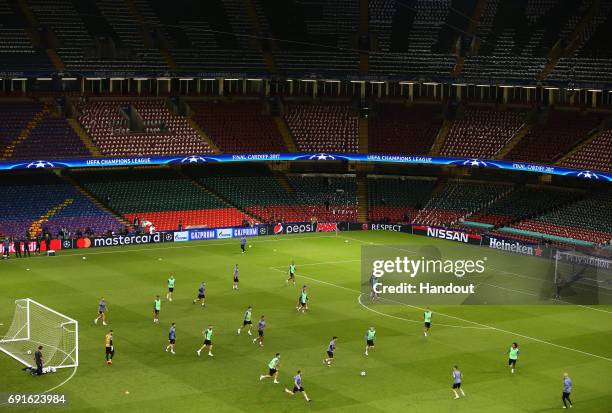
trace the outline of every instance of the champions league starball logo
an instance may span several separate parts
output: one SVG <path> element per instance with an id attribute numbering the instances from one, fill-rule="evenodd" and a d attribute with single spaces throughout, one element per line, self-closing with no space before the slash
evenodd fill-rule
<path id="1" fill-rule="evenodd" d="M 194 155 L 192 156 L 186 157 L 181 160 L 181 163 L 189 163 L 187 164 L 196 163 L 204 163 L 208 161 L 204 158 L 200 156 L 196 156 Z"/>
<path id="2" fill-rule="evenodd" d="M 53 168 L 54 164 L 48 161 L 40 160 L 36 161 L 34 161 L 29 163 L 26 167 L 30 169 L 32 168 L 36 169 L 41 168 Z"/>
<path id="3" fill-rule="evenodd" d="M 327 154 L 323 153 L 319 153 L 317 154 L 312 155 L 307 159 L 314 160 L 335 160 L 336 158 L 332 155 Z"/>
<path id="4" fill-rule="evenodd" d="M 463 160 L 462 165 L 471 166 L 479 166 L 484 167 L 488 165 L 488 163 L 484 161 L 477 159 L 470 159 L 465 161 L 464 162 Z"/>
<path id="5" fill-rule="evenodd" d="M 592 179 L 597 180 L 601 177 L 599 175 L 591 171 L 585 170 L 587 171 L 582 171 L 578 173 L 577 172 L 577 177 L 583 178 L 586 179 Z"/>
<path id="6" fill-rule="evenodd" d="M 345 160 L 349 160 L 349 158 L 348 157 L 335 154 L 335 155 L 330 154 L 326 153 L 316 153 L 314 154 L 307 154 L 299 156 L 296 157 L 295 160 L 307 160 L 322 161 Z"/>

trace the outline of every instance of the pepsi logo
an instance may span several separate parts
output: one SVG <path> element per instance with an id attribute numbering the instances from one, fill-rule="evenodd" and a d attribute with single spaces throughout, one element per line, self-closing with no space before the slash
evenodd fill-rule
<path id="1" fill-rule="evenodd" d="M 282 223 L 277 223 L 274 227 L 273 232 L 274 230 L 274 234 L 278 234 L 282 233 L 284 228 Z"/>

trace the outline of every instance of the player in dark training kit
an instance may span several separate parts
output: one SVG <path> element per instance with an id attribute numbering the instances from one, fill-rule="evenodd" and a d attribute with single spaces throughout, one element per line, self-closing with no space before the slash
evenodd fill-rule
<path id="1" fill-rule="evenodd" d="M 197 297 L 193 300 L 193 303 L 194 305 L 197 301 L 201 301 L 201 306 L 204 307 L 205 307 L 205 296 L 206 284 L 203 282 L 202 281 L 198 289 L 198 293 Z"/>
<path id="2" fill-rule="evenodd" d="M 308 397 L 304 390 L 302 383 L 301 370 L 298 370 L 296 375 L 294 377 L 294 385 L 293 390 L 289 390 L 288 388 L 285 388 L 285 392 L 291 395 L 295 395 L 295 393 L 300 392 L 302 393 L 306 401 L 308 402 L 312 401 Z"/>
<path id="3" fill-rule="evenodd" d="M 245 236 L 242 236 L 240 240 L 241 253 L 242 251 L 243 255 L 246 251 L 246 245 L 247 241 Z"/>
<path id="4" fill-rule="evenodd" d="M 106 320 L 106 316 L 107 306 L 104 297 L 101 297 L 101 298 L 99 302 L 98 315 L 94 320 L 94 324 L 97 324 L 98 320 L 102 318 L 102 323 L 105 327 L 107 325 Z"/>
<path id="5" fill-rule="evenodd" d="M 463 376 L 461 372 L 459 371 L 458 366 L 454 366 L 452 374 L 453 381 L 453 385 L 452 388 L 455 395 L 455 399 L 458 399 L 460 397 L 457 391 L 458 391 L 462 394 L 461 395 L 465 397 L 465 393 L 461 387 L 462 378 Z"/>
<path id="6" fill-rule="evenodd" d="M 336 344 L 337 338 L 335 335 L 330 342 L 326 351 L 327 353 L 327 358 L 324 359 L 323 363 L 328 366 L 331 366 L 334 356 L 334 352 L 336 348 Z"/>
<path id="7" fill-rule="evenodd" d="M 173 355 L 175 354 L 174 347 L 175 349 L 176 331 L 175 323 L 173 322 L 169 330 L 168 339 L 169 344 L 168 345 L 165 350 L 166 352 L 170 351 Z"/>
<path id="8" fill-rule="evenodd" d="M 258 323 L 257 330 L 258 328 L 258 338 L 257 336 L 254 340 L 253 338 L 253 343 L 256 343 L 258 340 L 260 346 L 263 347 L 264 335 L 264 330 L 266 326 L 266 323 L 264 315 L 262 315 Z"/>

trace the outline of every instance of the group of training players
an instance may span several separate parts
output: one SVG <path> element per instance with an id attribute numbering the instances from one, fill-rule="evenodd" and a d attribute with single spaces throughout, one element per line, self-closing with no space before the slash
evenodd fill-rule
<path id="1" fill-rule="evenodd" d="M 275 384 L 279 383 L 278 379 L 280 363 L 280 353 L 276 353 L 268 365 L 268 373 L 260 376 L 260 380 L 272 377 Z M 461 387 L 463 375 L 456 364 L 452 371 L 452 390 L 456 399 L 466 395 Z M 201 355 L 202 350 L 207 349 L 209 357 L 213 357 L 212 349 L 214 332 L 211 324 L 202 333 L 204 337 L 204 343 L 196 352 L 197 356 Z M 305 392 L 302 383 L 302 373 L 299 369 L 293 379 L 294 386 L 292 390 L 285 388 L 285 392 L 292 395 L 299 392 L 303 394 L 306 401 L 312 401 Z M 563 389 L 562 400 L 565 408 L 572 405 L 570 398 L 572 387 L 572 381 L 568 374 L 564 372 L 563 379 Z M 252 306 L 248 306 L 244 314 L 242 324 L 237 330 L 238 336 L 245 328 L 248 335 L 252 336 Z M 113 335 L 113 329 L 105 335 L 105 346 L 106 364 L 111 365 L 114 354 Z M 309 297 L 308 288 L 305 284 L 301 289 L 296 310 L 303 313 L 309 310 L 308 305 Z M 508 364 L 514 374 L 519 356 L 518 343 L 513 342 L 508 353 Z M 333 336 L 327 347 L 323 364 L 330 367 L 333 361 L 336 347 L 337 336 Z M 165 351 L 175 355 L 176 331 L 176 324 L 172 322 L 168 334 L 168 344 Z M 263 314 L 257 324 L 258 336 L 252 340 L 263 348 L 266 321 Z M 366 332 L 366 339 L 365 356 L 369 356 L 369 350 L 375 347 L 376 329 L 372 326 Z M 98 314 L 94 321 L 94 325 L 101 319 L 103 325 L 107 326 L 106 319 L 107 306 L 105 300 L 102 296 L 98 305 Z M 431 327 L 433 314 L 428 306 L 424 312 L 424 336 L 427 337 Z M 192 303 L 201 302 L 201 306 L 205 307 L 206 284 L 202 281 L 198 289 L 197 296 Z M 166 299 L 171 303 L 176 281 L 172 274 L 167 281 L 167 290 Z M 154 323 L 159 323 L 159 314 L 161 307 L 161 298 L 156 294 L 153 307 Z M 292 260 L 288 270 L 287 286 L 291 281 L 295 285 L 296 266 Z M 238 290 L 239 278 L 238 264 L 234 265 L 233 272 L 233 290 Z M 245 243 L 241 238 L 241 252 L 245 252 Z M 378 295 L 373 295 L 372 300 L 377 299 Z"/>

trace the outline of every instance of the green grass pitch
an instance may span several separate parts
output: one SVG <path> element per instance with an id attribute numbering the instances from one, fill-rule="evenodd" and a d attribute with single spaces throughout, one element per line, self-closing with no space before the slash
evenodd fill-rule
<path id="1" fill-rule="evenodd" d="M 58 257 L 0 261 L 0 333 L 4 333 L 12 321 L 15 299 L 29 297 L 80 321 L 80 366 L 71 378 L 72 369 L 35 378 L 21 371 L 21 365 L 0 352 L 0 392 L 41 392 L 62 384 L 52 392 L 66 394 L 69 400 L 65 411 L 92 412 L 171 412 L 182 411 L 249 412 L 356 411 L 383 412 L 549 412 L 561 409 L 562 374 L 567 371 L 574 381 L 574 411 L 609 412 L 612 408 L 612 306 L 534 305 L 479 306 L 461 305 L 435 306 L 431 334 L 426 339 L 422 333 L 422 310 L 405 305 L 378 304 L 366 307 L 359 303 L 361 246 L 365 244 L 438 243 L 448 242 L 396 233 L 356 232 L 344 234 L 316 234 L 255 238 L 247 254 L 240 254 L 238 239 L 61 252 Z M 247 305 L 253 305 L 253 321 L 264 313 L 268 322 L 265 347 L 255 346 L 246 334 L 235 334 Z M 100 295 L 107 299 L 109 328 L 114 329 L 116 354 L 112 367 L 104 363 L 104 335 L 108 328 L 93 323 Z M 165 295 L 167 278 L 172 273 L 177 279 L 174 302 L 163 301 L 159 326 L 152 323 L 152 304 L 155 294 Z M 209 322 L 215 326 L 214 358 L 196 356 L 195 351 L 202 343 L 201 331 Z M 291 397 L 283 392 L 298 368 L 303 371 L 304 386 L 313 401 L 308 405 L 300 395 Z M 276 351 L 281 353 L 280 384 L 257 380 Z M 457 363 L 464 374 L 465 397 L 454 401 L 451 389 L 451 368 Z M 309 285 L 311 313 L 297 314 L 295 307 L 300 284 Z M 512 341 L 520 342 L 521 356 L 514 376 L 507 367 L 507 350 Z M 332 335 L 339 336 L 335 364 L 328 368 L 321 363 Z M 371 324 L 377 328 L 377 342 L 369 357 L 364 357 L 364 333 Z M 164 352 L 170 322 L 177 322 L 177 355 Z M 201 280 L 207 282 L 207 307 L 191 304 Z M 286 268 L 295 259 L 298 287 L 285 286 Z M 232 291 L 232 266 L 237 262 L 241 270 L 240 291 Z M 508 267 L 517 261 L 517 256 L 508 254 Z M 529 275 L 530 268 L 519 269 Z"/>

